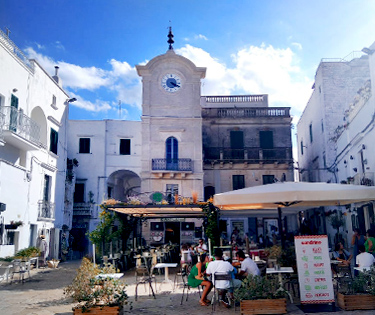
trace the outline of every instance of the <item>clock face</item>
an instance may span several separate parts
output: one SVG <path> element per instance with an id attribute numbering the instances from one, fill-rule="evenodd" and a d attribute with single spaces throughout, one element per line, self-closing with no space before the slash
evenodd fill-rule
<path id="1" fill-rule="evenodd" d="M 169 92 L 173 93 L 178 91 L 181 87 L 181 81 L 180 77 L 174 74 L 167 74 L 165 75 L 164 75 L 161 81 L 161 84 L 164 89 L 168 92 Z"/>

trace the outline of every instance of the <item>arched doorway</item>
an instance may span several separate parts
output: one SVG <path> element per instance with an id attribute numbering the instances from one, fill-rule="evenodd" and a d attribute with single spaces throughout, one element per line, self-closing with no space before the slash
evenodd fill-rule
<path id="1" fill-rule="evenodd" d="M 112 198 L 121 201 L 126 201 L 130 196 L 134 196 L 140 193 L 141 180 L 139 176 L 135 173 L 131 171 L 127 170 L 118 170 L 110 175 L 107 181 L 107 195 L 108 199 Z"/>

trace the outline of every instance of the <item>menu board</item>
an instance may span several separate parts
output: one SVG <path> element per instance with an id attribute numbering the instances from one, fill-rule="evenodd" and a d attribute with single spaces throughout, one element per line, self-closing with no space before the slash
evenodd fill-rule
<path id="1" fill-rule="evenodd" d="M 321 304 L 334 302 L 334 293 L 332 281 L 332 273 L 331 269 L 328 245 L 328 240 L 327 235 L 311 235 L 307 236 L 295 236 L 295 245 L 297 264 L 299 282 L 300 292 L 301 304 Z"/>

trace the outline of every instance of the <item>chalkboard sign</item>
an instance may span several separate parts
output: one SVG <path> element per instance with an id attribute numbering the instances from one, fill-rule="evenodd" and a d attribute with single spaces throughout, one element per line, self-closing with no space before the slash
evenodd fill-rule
<path id="1" fill-rule="evenodd" d="M 315 304 L 334 303 L 334 293 L 332 281 L 332 276 L 329 253 L 327 235 L 311 235 L 307 236 L 295 236 L 295 245 L 300 292 L 301 304 Z"/>

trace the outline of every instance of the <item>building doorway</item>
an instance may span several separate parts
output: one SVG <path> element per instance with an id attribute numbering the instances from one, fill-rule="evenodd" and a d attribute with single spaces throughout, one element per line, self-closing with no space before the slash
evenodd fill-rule
<path id="1" fill-rule="evenodd" d="M 180 244 L 180 222 L 165 222 L 165 243 L 169 243 L 170 242 L 173 244 Z"/>

